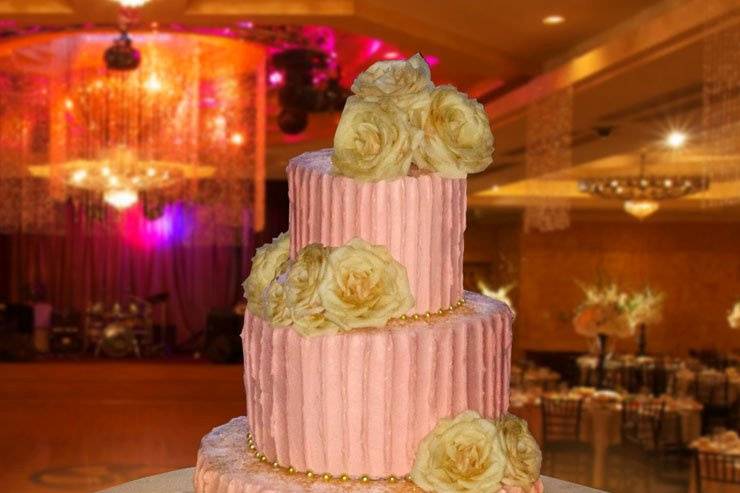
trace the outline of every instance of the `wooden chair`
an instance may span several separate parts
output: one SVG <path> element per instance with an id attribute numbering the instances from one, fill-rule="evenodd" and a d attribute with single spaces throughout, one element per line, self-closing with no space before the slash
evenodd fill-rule
<path id="1" fill-rule="evenodd" d="M 664 402 L 649 398 L 632 398 L 622 402 L 621 425 L 620 432 L 622 441 L 617 445 L 610 446 L 607 455 L 607 470 L 612 471 L 607 480 L 606 487 L 608 491 L 651 491 L 653 475 L 656 463 L 654 452 L 658 447 L 662 421 L 665 406 Z"/>
<path id="2" fill-rule="evenodd" d="M 622 443 L 627 444 L 644 451 L 654 451 L 659 449 L 662 432 L 662 426 L 665 414 L 665 403 L 659 400 L 634 398 L 623 402 L 621 431 Z"/>
<path id="3" fill-rule="evenodd" d="M 695 466 L 695 480 L 697 493 L 702 493 L 705 482 L 711 482 L 727 484 L 740 485 L 740 456 L 710 452 L 696 451 L 694 460 Z"/>
<path id="4" fill-rule="evenodd" d="M 695 399 L 703 405 L 702 420 L 702 430 L 704 434 L 711 433 L 713 426 L 725 427 L 728 425 L 731 418 L 731 403 L 729 402 L 730 388 L 729 378 L 725 375 L 715 378 L 707 378 L 698 373 L 695 384 Z"/>
<path id="5" fill-rule="evenodd" d="M 574 482 L 590 482 L 591 478 L 593 456 L 590 446 L 581 440 L 581 421 L 583 413 L 583 400 L 543 397 L 541 405 L 542 414 L 543 446 L 543 473 Z"/>

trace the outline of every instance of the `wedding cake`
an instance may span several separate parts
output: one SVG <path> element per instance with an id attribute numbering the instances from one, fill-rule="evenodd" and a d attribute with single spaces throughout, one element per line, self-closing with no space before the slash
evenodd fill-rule
<path id="1" fill-rule="evenodd" d="M 466 174 L 484 170 L 492 161 L 493 139 L 483 106 L 450 86 L 434 87 L 426 61 L 417 54 L 409 60 L 378 62 L 357 77 L 335 133 L 334 148 L 301 155 L 288 163 L 290 230 L 258 250 L 244 288 L 248 304 L 242 333 L 247 415 L 213 430 L 201 443 L 194 481 L 197 493 L 335 491 L 518 492 L 543 491 L 539 475 L 541 454 L 524 421 L 508 414 L 512 314 L 506 304 L 463 290 L 463 236 L 466 226 Z"/>

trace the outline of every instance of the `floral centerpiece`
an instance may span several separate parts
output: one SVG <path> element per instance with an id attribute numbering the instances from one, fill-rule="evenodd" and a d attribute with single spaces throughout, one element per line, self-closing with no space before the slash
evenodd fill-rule
<path id="1" fill-rule="evenodd" d="M 728 314 L 727 319 L 729 327 L 736 330 L 740 329 L 740 300 L 738 300 L 733 306 Z"/>
<path id="2" fill-rule="evenodd" d="M 638 355 L 645 355 L 646 351 L 646 326 L 658 323 L 662 320 L 662 311 L 664 298 L 664 294 L 653 290 L 647 286 L 644 290 L 631 293 L 628 297 L 626 302 L 629 322 L 632 329 L 637 331 L 638 337 Z"/>
<path id="3" fill-rule="evenodd" d="M 615 283 L 607 286 L 595 286 L 581 285 L 585 295 L 585 299 L 577 308 L 573 322 L 576 333 L 583 336 L 596 339 L 598 351 L 597 372 L 597 387 L 602 387 L 604 378 L 604 366 L 606 358 L 606 347 L 610 337 L 621 338 L 631 337 L 635 332 L 629 320 L 628 299 L 627 294 L 619 290 Z"/>

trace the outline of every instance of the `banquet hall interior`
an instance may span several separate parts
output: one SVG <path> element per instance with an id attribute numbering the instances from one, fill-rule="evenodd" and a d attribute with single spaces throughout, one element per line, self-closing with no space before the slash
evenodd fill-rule
<path id="1" fill-rule="evenodd" d="M 506 302 L 515 313 L 509 412 L 524 418 L 543 451 L 542 473 L 609 492 L 740 492 L 740 25 L 740 0 L 501 1 L 445 0 L 0 0 L 0 461 L 0 490 L 18 493 L 92 492 L 141 477 L 194 465 L 200 438 L 214 427 L 245 413 L 241 338 L 245 302 L 242 287 L 256 249 L 289 228 L 289 201 L 285 167 L 293 156 L 330 146 L 354 78 L 374 62 L 423 55 L 437 84 L 452 84 L 483 104 L 496 140 L 492 166 L 468 178 L 463 287 Z"/>

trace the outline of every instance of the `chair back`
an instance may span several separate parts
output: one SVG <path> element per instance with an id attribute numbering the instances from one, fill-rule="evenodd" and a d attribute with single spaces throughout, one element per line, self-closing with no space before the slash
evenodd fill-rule
<path id="1" fill-rule="evenodd" d="M 663 422 L 665 414 L 665 402 L 654 399 L 633 398 L 623 401 L 622 406 L 622 413 L 621 434 L 623 443 L 630 444 L 646 450 L 655 450 L 659 448 Z"/>
<path id="2" fill-rule="evenodd" d="M 545 444 L 557 442 L 578 442 L 580 439 L 580 431 L 583 401 L 582 399 L 577 399 L 550 397 L 543 397 L 541 402 L 543 423 L 543 440 Z"/>
<path id="3" fill-rule="evenodd" d="M 696 400 L 706 406 L 729 406 L 729 380 L 727 375 L 704 375 L 700 373 L 697 376 L 695 386 L 695 394 Z"/>
<path id="4" fill-rule="evenodd" d="M 695 473 L 696 477 L 697 493 L 702 493 L 703 482 L 711 482 L 733 484 L 740 484 L 740 455 L 734 455 L 711 452 L 696 451 L 695 456 Z"/>

